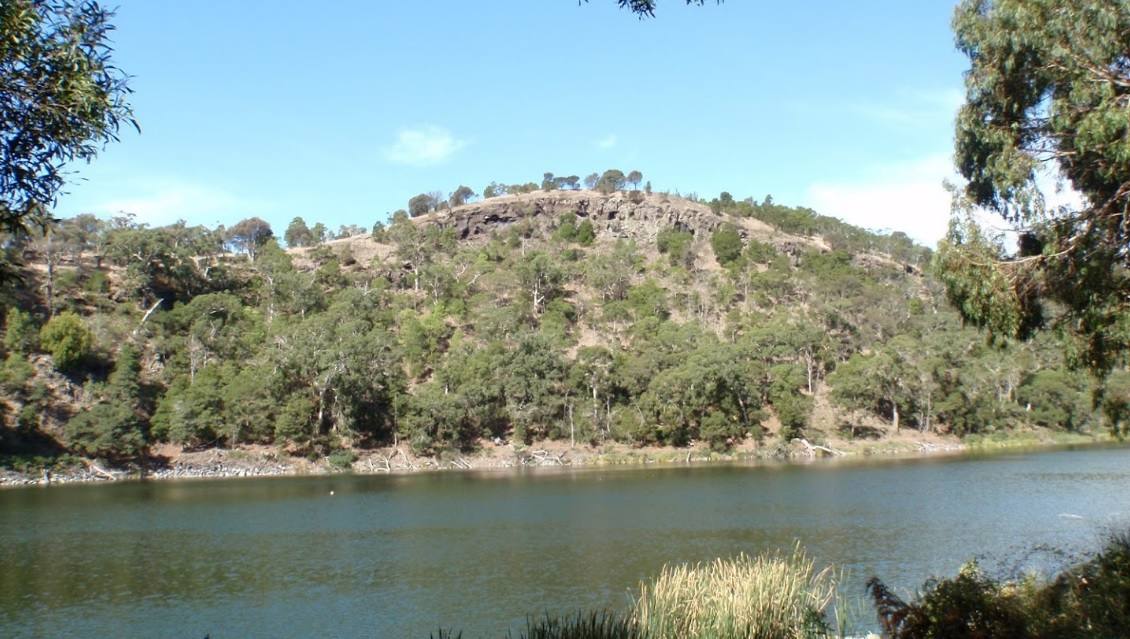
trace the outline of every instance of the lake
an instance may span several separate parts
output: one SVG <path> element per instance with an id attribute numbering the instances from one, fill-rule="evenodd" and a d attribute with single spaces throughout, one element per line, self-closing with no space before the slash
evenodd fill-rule
<path id="1" fill-rule="evenodd" d="M 425 637 L 438 627 L 464 629 L 464 637 L 498 636 L 530 614 L 608 606 L 623 608 L 639 581 L 655 574 L 665 562 L 698 560 L 789 547 L 798 539 L 819 563 L 831 562 L 847 570 L 847 591 L 857 595 L 873 573 L 906 594 L 932 575 L 950 575 L 973 556 L 998 573 L 1013 571 L 1020 555 L 1028 555 L 1026 566 L 1056 567 L 1066 559 L 1042 547 L 1077 553 L 1096 549 L 1111 529 L 1130 527 L 1130 448 L 1114 447 L 984 456 L 809 465 L 704 466 L 514 473 L 444 473 L 404 476 L 348 476 L 86 485 L 0 490 L 0 635 L 7 637 L 359 637 Z M 861 627 L 874 626 L 871 611 L 859 613 Z"/>

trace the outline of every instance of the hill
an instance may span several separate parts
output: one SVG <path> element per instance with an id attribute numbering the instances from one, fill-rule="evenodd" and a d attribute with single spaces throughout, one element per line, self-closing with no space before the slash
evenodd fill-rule
<path id="1" fill-rule="evenodd" d="M 482 454 L 521 459 L 535 449 L 558 460 L 565 451 L 649 449 L 786 454 L 871 447 L 948 445 L 963 435 L 1010 435 L 1037 427 L 1085 433 L 1101 431 L 1103 401 L 1122 398 L 1121 377 L 1094 409 L 1092 380 L 1067 370 L 1062 345 L 1048 337 L 1022 344 L 992 344 L 959 323 L 930 272 L 931 251 L 902 236 L 872 233 L 805 209 L 722 196 L 708 203 L 664 193 L 530 190 L 408 216 L 402 212 L 367 233 L 280 250 L 263 222 L 249 219 L 228 230 L 176 225 L 150 230 L 124 218 L 107 222 L 87 217 L 62 221 L 48 236 L 9 241 L 8 262 L 23 283 L 7 290 L 6 360 L 0 374 L 5 424 L 0 442 L 9 459 L 69 453 L 120 465 L 218 448 L 267 446 L 286 455 L 336 458 L 343 466 L 377 448 L 421 459 Z"/>

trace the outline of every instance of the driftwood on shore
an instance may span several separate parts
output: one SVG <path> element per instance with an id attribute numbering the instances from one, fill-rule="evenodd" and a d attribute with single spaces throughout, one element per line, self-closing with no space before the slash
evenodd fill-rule
<path id="1" fill-rule="evenodd" d="M 804 446 L 809 457 L 815 457 L 817 452 L 820 452 L 833 457 L 846 455 L 846 453 L 826 446 L 813 444 L 804 438 L 794 438 L 791 443 L 799 443 Z"/>

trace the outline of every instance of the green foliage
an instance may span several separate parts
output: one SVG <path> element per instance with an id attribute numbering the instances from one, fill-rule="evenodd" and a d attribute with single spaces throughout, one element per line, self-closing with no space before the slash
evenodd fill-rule
<path id="1" fill-rule="evenodd" d="M 467 203 L 471 198 L 475 197 L 475 193 L 471 188 L 464 185 L 461 185 L 451 193 L 449 199 L 449 205 L 452 207 L 461 206 Z"/>
<path id="2" fill-rule="evenodd" d="M 42 348 L 52 355 L 56 367 L 60 370 L 69 370 L 78 366 L 91 355 L 93 344 L 93 336 L 90 330 L 78 315 L 68 310 L 49 320 L 40 331 L 39 340 Z"/>
<path id="3" fill-rule="evenodd" d="M 566 242 L 571 242 L 575 240 L 577 235 L 577 226 L 576 222 L 577 218 L 576 214 L 572 212 L 568 212 L 561 214 L 558 220 L 558 226 L 554 234 L 555 237 Z"/>
<path id="4" fill-rule="evenodd" d="M 684 265 L 688 262 L 691 244 L 694 238 L 691 233 L 677 228 L 668 228 L 659 232 L 656 239 L 658 252 L 668 255 L 671 266 Z"/>
<path id="5" fill-rule="evenodd" d="M 288 226 L 284 235 L 284 240 L 288 247 L 306 247 L 311 246 L 315 243 L 313 234 L 301 217 L 295 217 Z"/>
<path id="6" fill-rule="evenodd" d="M 357 461 L 357 454 L 351 450 L 337 450 L 327 456 L 327 462 L 331 468 L 340 471 L 351 471 L 353 463 Z"/>
<path id="7" fill-rule="evenodd" d="M 433 382 L 417 388 L 406 404 L 406 409 L 401 418 L 400 427 L 408 437 L 414 451 L 418 453 L 433 454 L 446 450 L 469 450 L 474 447 L 481 434 L 473 417 L 473 413 L 465 398 L 457 393 L 452 393 Z"/>
<path id="8" fill-rule="evenodd" d="M 975 563 L 964 565 L 956 578 L 929 581 L 925 586 L 926 594 L 911 606 L 903 605 L 876 579 L 869 580 L 868 586 L 889 636 L 893 639 L 922 639 L 933 638 L 972 639 L 982 637 L 1006 639 L 1023 639 L 1033 636 L 1028 632 L 1026 614 L 1019 599 L 1002 592 L 998 584 L 986 577 Z M 883 614 L 890 609 L 894 614 Z"/>
<path id="9" fill-rule="evenodd" d="M 943 262 L 948 284 L 966 317 L 1001 334 L 1023 336 L 1046 321 L 1044 301 L 1055 301 L 1062 309 L 1051 322 L 1078 337 L 1080 363 L 1102 374 L 1125 364 L 1130 344 L 1129 302 L 1130 256 L 1125 249 L 1130 237 L 1124 215 L 1130 200 L 1130 125 L 1125 116 L 1125 104 L 1130 92 L 1130 73 L 1125 63 L 1129 50 L 1124 35 L 1130 27 L 1130 11 L 1121 1 L 1085 0 L 1066 6 L 1053 0 L 964 0 L 955 11 L 954 26 L 958 46 L 969 58 L 971 67 L 966 76 L 966 101 L 957 115 L 956 164 L 967 181 L 963 194 L 966 205 L 988 207 L 1022 232 L 1018 256 L 986 255 L 977 242 L 964 242 L 962 231 L 951 232 L 950 248 L 954 255 Z M 1043 167 L 1053 163 L 1086 204 L 1048 212 L 1038 185 Z M 976 289 L 977 280 L 992 282 L 988 290 Z"/>
<path id="10" fill-rule="evenodd" d="M 158 405 L 151 422 L 153 435 L 158 438 L 190 447 L 221 444 L 227 439 L 224 416 L 224 389 L 233 376 L 230 367 L 211 366 L 205 368 L 189 378 L 176 378 Z"/>
<path id="11" fill-rule="evenodd" d="M 627 179 L 624 173 L 617 169 L 609 169 L 602 174 L 595 185 L 595 190 L 602 193 L 608 194 L 625 189 Z"/>
<path id="12" fill-rule="evenodd" d="M 728 224 L 721 227 L 712 234 L 711 245 L 718 262 L 724 266 L 729 265 L 741 257 L 743 246 L 743 242 L 735 225 Z"/>
<path id="13" fill-rule="evenodd" d="M 34 351 L 38 346 L 38 336 L 39 330 L 31 316 L 27 313 L 15 307 L 11 307 L 6 314 L 4 342 L 5 347 L 10 351 L 26 355 Z"/>
<path id="14" fill-rule="evenodd" d="M 770 264 L 778 253 L 772 244 L 767 243 L 756 240 L 750 240 L 746 246 L 745 256 L 749 262 L 757 264 Z"/>
<path id="15" fill-rule="evenodd" d="M 524 443 L 563 438 L 596 444 L 613 439 L 632 444 L 701 445 L 724 451 L 748 437 L 763 439 L 768 413 L 781 421 L 780 437 L 822 437 L 809 426 L 814 404 L 828 390 L 856 433 L 871 415 L 893 425 L 960 434 L 1003 433 L 1032 423 L 1085 431 L 1100 421 L 1126 428 L 1130 386 L 1117 372 L 1102 386 L 1068 373 L 1060 342 L 1042 334 L 1030 343 L 991 346 L 944 308 L 941 288 L 930 274 L 883 259 L 888 249 L 920 265 L 924 254 L 905 237 L 875 235 L 804 210 L 723 195 L 717 201 L 721 215 L 777 217 L 822 235 L 833 251 L 797 239 L 742 243 L 738 219 L 719 229 L 712 247 L 730 260 L 724 272 L 701 268 L 693 236 L 681 226 L 664 229 L 656 239 L 661 258 L 625 239 L 580 247 L 596 237 L 589 219 L 566 212 L 551 231 L 533 212 L 475 242 L 459 242 L 455 229 L 395 212 L 370 263 L 344 267 L 369 239 L 287 253 L 272 238 L 257 246 L 253 262 L 223 255 L 232 232 L 179 224 L 149 229 L 128 219 L 66 221 L 53 237 L 69 248 L 77 273 L 110 272 L 88 261 L 100 245 L 114 270 L 113 295 L 83 295 L 81 305 L 103 342 L 136 344 L 150 363 L 143 383 L 136 350 L 125 348 L 105 356 L 117 362 L 106 384 L 92 384 L 90 410 L 126 434 L 140 427 L 143 443 L 111 451 L 92 416 L 77 418 L 73 448 L 124 459 L 150 442 L 166 441 L 194 447 L 270 444 L 319 459 L 332 451 L 407 442 L 424 455 L 475 449 L 484 436 Z M 36 430 L 44 403 L 54 399 L 14 338 L 0 380 L 14 423 Z M 550 176 L 542 186 L 571 189 L 572 179 Z M 9 325 L 34 327 L 29 316 L 15 313 Z M 343 236 L 360 230 L 342 225 Z"/>
<path id="16" fill-rule="evenodd" d="M 1130 430 L 1130 372 L 1124 371 L 1117 371 L 1108 376 L 1100 389 L 1099 398 L 1099 404 L 1102 414 L 1111 430 L 1116 434 L 1124 437 Z"/>
<path id="17" fill-rule="evenodd" d="M 915 601 L 904 603 L 874 577 L 867 583 L 886 634 L 893 639 L 928 639 L 932 638 L 975 639 L 983 637 L 1010 639 L 1102 639 L 1124 635 L 1130 624 L 1130 538 L 1124 534 L 1114 537 L 1095 558 L 1066 570 L 1045 584 L 1030 578 L 1019 583 L 999 582 L 986 576 L 975 563 L 965 565 L 955 578 L 929 580 Z"/>
<path id="18" fill-rule="evenodd" d="M 421 193 L 409 199 L 408 204 L 408 212 L 411 217 L 418 217 L 428 213 L 433 210 L 436 204 L 431 196 L 428 194 Z"/>
<path id="19" fill-rule="evenodd" d="M 652 318 L 665 319 L 669 316 L 669 309 L 666 291 L 654 280 L 649 279 L 631 288 L 627 294 L 627 303 L 638 319 Z"/>
<path id="20" fill-rule="evenodd" d="M 79 413 L 70 419 L 65 426 L 65 437 L 72 449 L 90 457 L 119 460 L 137 457 L 144 450 L 146 443 L 142 425 L 135 411 L 127 404 L 114 400 L 108 400 L 97 403 L 89 409 Z"/>
<path id="21" fill-rule="evenodd" d="M 93 389 L 94 395 L 101 395 L 92 407 L 73 416 L 65 425 L 65 438 L 72 449 L 88 456 L 118 460 L 135 458 L 143 453 L 148 443 L 141 408 L 140 362 L 138 352 L 130 345 L 126 345 L 120 350 L 114 370 L 106 386 Z"/>
<path id="22" fill-rule="evenodd" d="M 1031 423 L 1044 427 L 1076 430 L 1085 425 L 1084 419 L 1090 415 L 1089 403 L 1086 399 L 1088 387 L 1085 378 L 1081 380 L 1079 375 L 1056 369 L 1038 371 L 1028 377 L 1018 389 L 1017 397 L 1019 404 L 1026 407 L 1027 415 Z"/>
<path id="23" fill-rule="evenodd" d="M 0 389 L 10 395 L 17 395 L 23 393 L 35 373 L 34 367 L 28 362 L 25 356 L 17 352 L 9 353 L 0 369 Z"/>
<path id="24" fill-rule="evenodd" d="M 257 217 L 242 219 L 228 230 L 226 239 L 236 251 L 246 253 L 251 260 L 255 259 L 261 247 L 274 237 L 272 229 L 267 222 Z"/>
<path id="25" fill-rule="evenodd" d="M 655 17 L 656 0 L 616 0 L 621 9 L 627 8 L 640 19 Z M 704 5 L 706 0 L 686 0 L 686 5 Z M 722 0 L 716 0 L 720 5 Z M 583 1 L 588 2 L 588 0 Z"/>
<path id="26" fill-rule="evenodd" d="M 583 246 L 587 246 L 591 245 L 595 238 L 595 230 L 591 220 L 586 219 L 577 227 L 576 238 L 576 242 Z"/>
<path id="27" fill-rule="evenodd" d="M 110 43 L 112 13 L 95 2 L 68 0 L 6 0 L 0 7 L 0 30 L 5 38 L 0 50 L 0 86 L 4 87 L 0 101 L 0 150 L 0 228 L 13 234 L 26 230 L 29 224 L 45 225 L 48 221 L 46 208 L 51 207 L 64 182 L 65 166 L 76 160 L 91 161 L 106 142 L 116 141 L 120 125 L 136 125 L 126 98 L 130 92 L 127 75 L 112 63 Z"/>

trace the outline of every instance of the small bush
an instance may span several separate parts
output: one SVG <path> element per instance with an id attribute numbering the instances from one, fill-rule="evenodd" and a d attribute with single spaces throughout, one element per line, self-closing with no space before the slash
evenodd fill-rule
<path id="1" fill-rule="evenodd" d="M 718 262 L 723 265 L 727 265 L 738 260 L 741 256 L 743 248 L 743 242 L 737 228 L 730 223 L 713 232 L 711 239 L 711 245 Z"/>
<path id="2" fill-rule="evenodd" d="M 4 344 L 7 349 L 14 352 L 25 354 L 32 352 L 38 347 L 38 330 L 31 315 L 14 307 L 9 309 L 6 316 Z"/>
<path id="3" fill-rule="evenodd" d="M 88 292 L 94 294 L 104 294 L 110 292 L 110 281 L 107 275 L 101 271 L 92 271 L 84 283 L 84 289 Z"/>
<path id="4" fill-rule="evenodd" d="M 670 227 L 659 232 L 656 239 L 657 249 L 661 254 L 667 254 L 671 266 L 687 265 L 690 250 L 694 237 L 690 232 Z"/>
<path id="5" fill-rule="evenodd" d="M 23 355 L 15 352 L 9 354 L 0 369 L 0 388 L 10 394 L 17 394 L 24 390 L 28 382 L 35 374 L 34 368 Z"/>
<path id="6" fill-rule="evenodd" d="M 330 467 L 336 470 L 343 471 L 348 471 L 352 470 L 352 465 L 357 459 L 356 453 L 350 450 L 339 450 L 328 455 L 327 460 Z"/>
<path id="7" fill-rule="evenodd" d="M 583 246 L 588 246 L 592 244 L 595 238 L 595 232 L 594 227 L 591 221 L 586 219 L 577 227 L 576 240 L 577 243 Z"/>

